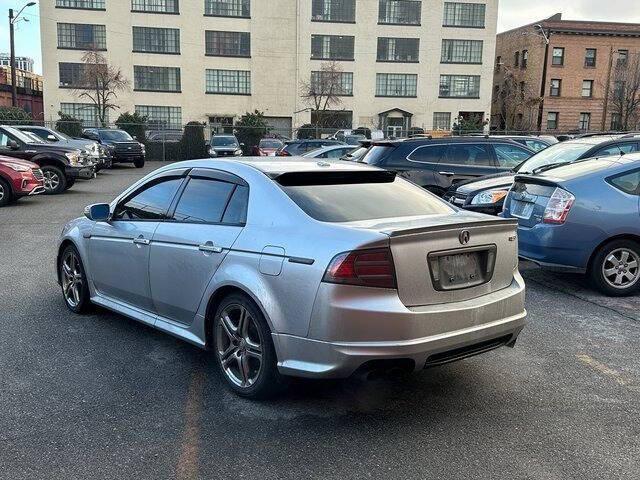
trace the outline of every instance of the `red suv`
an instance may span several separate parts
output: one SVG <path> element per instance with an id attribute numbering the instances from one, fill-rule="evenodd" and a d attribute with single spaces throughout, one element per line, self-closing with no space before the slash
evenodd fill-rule
<path id="1" fill-rule="evenodd" d="M 10 202 L 24 196 L 34 195 L 44 193 L 43 175 L 38 165 L 27 161 L 4 156 L 0 156 L 0 207 L 7 205 Z"/>

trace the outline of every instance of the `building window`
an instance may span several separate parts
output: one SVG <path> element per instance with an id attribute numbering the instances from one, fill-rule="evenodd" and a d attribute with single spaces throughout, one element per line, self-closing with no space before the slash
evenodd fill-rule
<path id="1" fill-rule="evenodd" d="M 59 65 L 59 88 L 86 88 L 86 65 L 83 63 L 65 63 L 61 62 Z"/>
<path id="2" fill-rule="evenodd" d="M 523 50 L 522 53 L 522 60 L 521 65 L 523 69 L 526 69 L 528 64 L 528 50 Z"/>
<path id="3" fill-rule="evenodd" d="M 250 33 L 246 32 L 210 31 L 205 31 L 205 45 L 206 55 L 211 56 L 222 56 L 245 57 L 250 57 Z"/>
<path id="4" fill-rule="evenodd" d="M 379 0 L 379 11 L 378 22 L 381 24 L 421 25 L 421 10 L 422 2 L 411 0 Z"/>
<path id="5" fill-rule="evenodd" d="M 182 129 L 182 114 L 181 107 L 166 106 L 135 105 L 135 112 L 142 116 L 147 117 L 147 122 L 149 128 Z"/>
<path id="6" fill-rule="evenodd" d="M 329 93 L 339 96 L 353 96 L 353 72 L 311 71 L 311 87 L 313 91 L 323 94 Z"/>
<path id="7" fill-rule="evenodd" d="M 558 124 L 559 114 L 558 112 L 548 112 L 547 117 L 547 129 L 550 130 L 555 130 L 558 128 Z"/>
<path id="8" fill-rule="evenodd" d="M 565 49 L 562 47 L 555 47 L 553 48 L 552 59 L 552 65 L 557 66 L 563 66 L 564 64 L 564 59 Z"/>
<path id="9" fill-rule="evenodd" d="M 176 67 L 142 66 L 134 65 L 134 90 L 145 91 L 176 92 L 181 92 L 181 81 L 180 68 Z"/>
<path id="10" fill-rule="evenodd" d="M 629 56 L 629 50 L 623 49 L 619 50 L 618 51 L 617 65 L 622 67 L 627 65 Z"/>
<path id="11" fill-rule="evenodd" d="M 417 75 L 413 74 L 402 74 L 380 73 L 376 75 L 376 96 L 385 97 L 417 97 Z"/>
<path id="12" fill-rule="evenodd" d="M 205 0 L 205 15 L 211 16 L 234 17 L 250 18 L 250 0 Z"/>
<path id="13" fill-rule="evenodd" d="M 325 60 L 354 60 L 354 47 L 355 37 L 351 36 L 321 35 L 312 35 L 311 40 L 311 58 Z"/>
<path id="14" fill-rule="evenodd" d="M 96 105 L 88 103 L 60 103 L 60 111 L 62 114 L 69 115 L 81 121 L 84 127 L 100 126 L 101 124 Z M 108 122 L 108 111 L 106 120 Z"/>
<path id="15" fill-rule="evenodd" d="M 131 5 L 131 10 L 135 12 L 165 13 L 171 13 L 175 14 L 179 13 L 179 5 L 178 0 L 132 0 Z"/>
<path id="16" fill-rule="evenodd" d="M 585 56 L 585 67 L 596 67 L 596 59 L 597 51 L 596 49 L 588 48 L 590 49 L 586 49 Z"/>
<path id="17" fill-rule="evenodd" d="M 520 63 L 520 53 L 518 50 L 514 55 L 514 64 L 513 62 L 514 67 L 519 67 Z"/>
<path id="18" fill-rule="evenodd" d="M 451 130 L 451 112 L 434 112 L 433 117 L 433 130 Z"/>
<path id="19" fill-rule="evenodd" d="M 497 72 L 501 67 L 502 65 L 502 58 L 501 56 L 497 56 L 496 58 L 496 62 L 495 67 Z"/>
<path id="20" fill-rule="evenodd" d="M 590 128 L 591 115 L 590 113 L 586 113 L 582 112 L 584 113 L 580 113 L 578 128 L 583 131 L 588 131 Z"/>
<path id="21" fill-rule="evenodd" d="M 334 22 L 355 23 L 355 0 L 313 0 L 312 5 L 312 21 Z"/>
<path id="22" fill-rule="evenodd" d="M 180 29 L 148 27 L 139 27 L 133 26 L 133 52 L 151 53 L 180 54 Z"/>
<path id="23" fill-rule="evenodd" d="M 55 7 L 66 8 L 82 9 L 99 10 L 105 10 L 105 0 L 56 0 Z"/>
<path id="24" fill-rule="evenodd" d="M 439 97 L 444 98 L 479 98 L 480 94 L 480 75 L 440 75 Z"/>
<path id="25" fill-rule="evenodd" d="M 444 13 L 443 26 L 449 27 L 485 28 L 485 16 L 486 8 L 485 4 L 471 3 L 463 3 L 445 2 L 444 9 Z"/>
<path id="26" fill-rule="evenodd" d="M 561 89 L 562 81 L 559 79 L 551 79 L 550 84 L 550 96 L 555 97 L 559 97 L 561 94 Z"/>
<path id="27" fill-rule="evenodd" d="M 419 62 L 419 39 L 407 38 L 393 38 L 384 37 L 378 38 L 377 55 L 377 61 L 390 62 Z"/>
<path id="28" fill-rule="evenodd" d="M 618 113 L 612 113 L 611 116 L 611 130 L 615 131 L 622 130 L 622 118 L 620 114 Z"/>
<path id="29" fill-rule="evenodd" d="M 441 63 L 453 63 L 476 64 L 482 64 L 483 46 L 483 41 L 479 40 L 455 40 L 443 39 L 442 42 Z"/>
<path id="30" fill-rule="evenodd" d="M 106 29 L 105 25 L 59 23 L 57 23 L 57 28 L 58 48 L 63 49 L 100 50 L 106 50 Z"/>
<path id="31" fill-rule="evenodd" d="M 230 70 L 206 69 L 206 93 L 215 94 L 251 95 L 251 71 Z"/>
<path id="32" fill-rule="evenodd" d="M 592 97 L 593 95 L 593 89 L 594 81 L 592 80 L 583 80 L 582 87 L 582 97 Z"/>

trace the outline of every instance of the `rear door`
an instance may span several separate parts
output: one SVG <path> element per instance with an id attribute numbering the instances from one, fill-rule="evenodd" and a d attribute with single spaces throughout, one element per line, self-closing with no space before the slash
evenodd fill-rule
<path id="1" fill-rule="evenodd" d="M 445 154 L 446 148 L 444 145 L 424 145 L 416 147 L 412 150 L 407 150 L 401 146 L 397 148 L 395 152 L 387 158 L 384 167 L 389 170 L 396 171 L 398 175 L 440 196 L 444 193 L 437 188 L 434 172 L 438 168 L 438 163 Z"/>
<path id="2" fill-rule="evenodd" d="M 446 145 L 446 150 L 437 167 L 434 173 L 436 185 L 445 192 L 454 184 L 467 180 L 493 174 L 498 171 L 494 157 L 494 153 L 490 144 L 486 143 L 468 143 L 454 143 Z"/>
<path id="3" fill-rule="evenodd" d="M 157 312 L 161 317 L 184 324 L 192 324 L 209 281 L 229 251 L 244 226 L 249 193 L 247 184 L 239 178 L 228 173 L 207 169 L 195 169 L 190 172 L 188 180 L 170 210 L 169 219 L 158 226 L 153 237 L 149 265 L 151 295 Z"/>

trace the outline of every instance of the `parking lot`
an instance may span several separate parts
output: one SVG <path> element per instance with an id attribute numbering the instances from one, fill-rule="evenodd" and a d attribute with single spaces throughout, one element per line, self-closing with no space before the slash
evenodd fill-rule
<path id="1" fill-rule="evenodd" d="M 197 478 L 437 478 L 638 479 L 640 466 L 640 297 L 610 300 L 585 287 L 581 277 L 546 274 L 527 264 L 521 266 L 527 281 L 529 323 L 514 349 L 503 348 L 477 357 L 407 377 L 332 381 L 295 381 L 286 393 L 272 401 L 260 403 L 239 399 L 225 388 L 208 353 L 103 309 L 82 318 L 68 312 L 55 279 L 56 241 L 64 222 L 81 215 L 86 204 L 108 201 L 143 174 L 161 166 L 151 162 L 142 170 L 124 166 L 100 173 L 97 179 L 78 183 L 64 195 L 27 198 L 0 210 L 0 457 L 1 478 Z"/>

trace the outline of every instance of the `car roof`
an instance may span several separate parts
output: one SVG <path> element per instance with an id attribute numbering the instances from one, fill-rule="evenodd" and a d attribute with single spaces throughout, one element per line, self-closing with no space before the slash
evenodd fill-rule
<path id="1" fill-rule="evenodd" d="M 516 142 L 507 137 L 498 138 L 482 136 L 477 137 L 465 136 L 457 136 L 455 137 L 443 137 L 439 138 L 415 137 L 406 139 L 390 140 L 374 141 L 373 145 L 383 146 L 388 145 L 409 145 L 413 146 L 435 144 L 460 143 L 494 143 L 499 142 L 515 144 Z"/>

